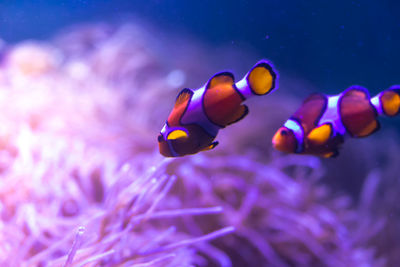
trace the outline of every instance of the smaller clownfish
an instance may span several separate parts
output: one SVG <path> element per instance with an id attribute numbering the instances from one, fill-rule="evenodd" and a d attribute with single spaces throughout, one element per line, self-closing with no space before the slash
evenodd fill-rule
<path id="1" fill-rule="evenodd" d="M 329 158 L 337 156 L 339 147 L 347 136 L 358 138 L 368 136 L 380 129 L 379 121 L 377 119 L 378 115 L 394 116 L 400 113 L 400 85 L 396 85 L 391 87 L 372 98 L 371 99 L 368 92 L 365 88 L 358 86 L 353 86 L 347 89 L 339 95 L 332 96 L 328 96 L 321 94 L 312 94 L 304 101 L 302 105 L 281 128 L 277 131 L 272 140 L 273 146 L 277 150 L 288 153 L 311 154 Z"/>
<path id="2" fill-rule="evenodd" d="M 159 147 L 160 152 L 163 156 L 170 157 L 178 157 L 196 153 L 200 151 L 213 149 L 218 143 L 215 139 L 219 130 L 244 118 L 248 113 L 248 107 L 241 103 L 248 98 L 257 95 L 265 95 L 271 92 L 276 86 L 277 75 L 272 66 L 267 60 L 261 60 L 249 71 L 243 79 L 235 83 L 233 74 L 229 72 L 220 72 L 211 77 L 205 85 L 197 90 L 193 90 L 185 88 L 178 95 L 174 107 L 167 120 L 158 137 Z"/>

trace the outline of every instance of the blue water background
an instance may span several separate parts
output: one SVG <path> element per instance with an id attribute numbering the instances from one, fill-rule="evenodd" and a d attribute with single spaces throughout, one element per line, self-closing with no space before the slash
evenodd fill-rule
<path id="1" fill-rule="evenodd" d="M 66 26 L 86 21 L 105 21 L 117 18 L 124 14 L 132 14 L 140 17 L 167 31 L 184 32 L 192 35 L 203 41 L 220 46 L 224 45 L 240 48 L 249 47 L 264 57 L 271 59 L 279 68 L 303 78 L 325 93 L 337 93 L 352 84 L 360 84 L 368 87 L 372 94 L 393 84 L 400 83 L 400 69 L 398 65 L 400 61 L 400 1 L 350 1 L 346 0 L 332 1 L 228 1 L 204 0 L 200 1 L 168 0 L 149 0 L 145 1 L 127 0 L 65 1 L 1 1 L 0 6 L 0 37 L 9 42 L 15 42 L 29 38 L 47 38 Z"/>

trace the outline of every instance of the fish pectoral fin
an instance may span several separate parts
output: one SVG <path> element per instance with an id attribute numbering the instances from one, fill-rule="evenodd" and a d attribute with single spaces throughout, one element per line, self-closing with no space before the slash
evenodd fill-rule
<path id="1" fill-rule="evenodd" d="M 275 88 L 277 75 L 276 74 L 272 67 L 266 60 L 262 60 L 255 65 L 249 72 L 247 75 L 247 81 L 250 88 L 253 93 L 257 95 L 264 95 L 268 93 Z"/>
<path id="2" fill-rule="evenodd" d="M 208 89 L 220 84 L 234 84 L 234 75 L 230 72 L 221 72 L 212 76 L 208 81 L 206 85 L 206 89 Z"/>
<path id="3" fill-rule="evenodd" d="M 343 95 L 346 95 L 346 97 L 352 97 L 362 99 L 368 99 L 370 98 L 369 93 L 367 89 L 361 86 L 357 85 L 353 85 L 346 89 L 343 93 Z"/>
<path id="4" fill-rule="evenodd" d="M 227 125 L 229 125 L 237 122 L 241 120 L 248 114 L 249 110 L 247 106 L 245 105 L 240 105 L 238 109 L 233 113 L 232 114 L 228 119 L 228 121 Z"/>
<path id="5" fill-rule="evenodd" d="M 207 151 L 215 148 L 219 143 L 220 142 L 217 141 L 213 142 L 205 148 L 201 150 L 203 151 Z"/>
<path id="6" fill-rule="evenodd" d="M 312 144 L 317 145 L 322 145 L 326 143 L 332 135 L 333 133 L 333 129 L 331 124 L 329 122 L 318 127 L 313 129 L 307 136 L 307 138 Z"/>
<path id="7" fill-rule="evenodd" d="M 338 156 L 339 155 L 339 151 L 337 150 L 333 150 L 335 151 L 331 151 L 321 155 L 323 156 L 321 157 L 328 158 L 334 158 Z"/>

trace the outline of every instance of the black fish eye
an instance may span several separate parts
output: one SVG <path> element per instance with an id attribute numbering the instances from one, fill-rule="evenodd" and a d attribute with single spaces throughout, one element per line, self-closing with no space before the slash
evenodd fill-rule
<path id="1" fill-rule="evenodd" d="M 157 139 L 158 139 L 158 142 L 162 142 L 164 139 L 162 135 L 160 134 Z"/>
<path id="2" fill-rule="evenodd" d="M 281 135 L 282 135 L 284 136 L 288 134 L 288 131 L 286 130 L 281 130 Z"/>

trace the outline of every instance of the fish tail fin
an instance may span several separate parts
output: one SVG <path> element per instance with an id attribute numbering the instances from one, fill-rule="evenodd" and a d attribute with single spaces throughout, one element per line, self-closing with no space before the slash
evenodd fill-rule
<path id="1" fill-rule="evenodd" d="M 398 115 L 400 112 L 400 85 L 395 85 L 383 91 L 376 96 L 371 99 L 372 104 L 374 105 L 378 113 L 381 114 L 391 117 Z"/>
<path id="2" fill-rule="evenodd" d="M 245 78 L 247 82 L 247 84 L 251 91 L 255 95 L 265 95 L 269 93 L 277 87 L 277 74 L 272 65 L 269 61 L 264 59 L 257 62 L 247 74 Z"/>

